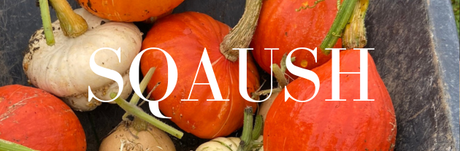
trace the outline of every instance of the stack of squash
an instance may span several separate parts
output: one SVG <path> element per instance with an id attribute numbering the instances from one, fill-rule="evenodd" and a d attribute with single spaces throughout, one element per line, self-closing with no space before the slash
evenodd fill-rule
<path id="1" fill-rule="evenodd" d="M 154 114 L 164 114 L 182 130 L 202 139 L 214 139 L 198 147 L 200 151 L 221 149 L 234 150 L 393 150 L 396 136 L 396 120 L 392 101 L 370 55 L 363 48 L 366 43 L 364 18 L 369 0 L 247 0 L 245 11 L 237 25 L 232 28 L 204 13 L 194 12 L 170 13 L 184 0 L 135 0 L 131 1 L 113 0 L 77 0 L 83 9 L 72 10 L 65 0 L 49 0 L 59 19 L 51 25 L 47 7 L 48 0 L 40 0 L 44 28 L 37 31 L 30 40 L 29 49 L 24 59 L 24 71 L 34 87 L 15 85 L 0 87 L 0 139 L 6 140 L 4 144 L 18 144 L 37 150 L 86 150 L 85 134 L 79 121 L 73 111 L 92 111 L 104 101 L 113 101 L 127 111 L 120 125 L 103 142 L 99 150 L 135 149 L 140 150 L 177 150 L 170 138 L 163 130 L 179 138 L 183 136 L 137 108 L 139 96 L 131 92 L 139 86 L 139 80 L 132 80 L 129 70 L 140 71 L 145 76 L 140 86 L 142 92 L 147 87 L 148 99 L 161 101 L 148 103 Z M 256 113 L 260 101 L 265 99 L 270 101 L 263 103 L 263 135 L 258 117 L 251 139 L 247 138 L 252 129 L 252 114 Z M 262 90 L 261 74 L 270 74 L 277 79 L 278 85 L 269 89 Z M 149 31 L 140 31 L 133 22 L 154 22 Z M 244 122 L 244 129 L 241 138 L 225 138 L 242 127 Z M 367 91 L 361 90 L 363 77 L 367 76 Z M 364 95 L 360 92 L 367 92 L 366 100 L 360 100 Z M 140 66 L 132 65 L 131 62 L 140 62 Z M 176 67 L 177 73 L 172 72 L 171 67 Z M 131 102 L 125 101 L 130 95 Z M 161 111 L 154 113 L 155 108 Z"/>

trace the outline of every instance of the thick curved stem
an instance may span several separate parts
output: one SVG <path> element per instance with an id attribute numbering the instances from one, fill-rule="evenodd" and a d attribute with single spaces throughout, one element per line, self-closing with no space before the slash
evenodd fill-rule
<path id="1" fill-rule="evenodd" d="M 366 31 L 365 24 L 365 17 L 367 10 L 369 2 L 369 0 L 359 0 L 355 6 L 355 7 L 351 16 L 348 24 L 347 24 L 343 34 L 342 43 L 344 47 L 348 49 L 357 48 L 363 48 L 367 43 Z"/>
<path id="2" fill-rule="evenodd" d="M 64 34 L 65 35 L 71 37 L 77 37 L 81 35 L 87 31 L 88 26 L 85 20 L 79 15 L 75 13 L 69 4 L 66 0 L 49 0 L 52 6 L 56 12 L 57 17 L 60 21 L 60 25 Z"/>
<path id="3" fill-rule="evenodd" d="M 233 50 L 233 48 L 247 48 L 251 41 L 255 31 L 260 13 L 262 5 L 262 0 L 247 0 L 244 13 L 242 17 L 239 21 L 237 25 L 231 30 L 229 34 L 225 36 L 223 41 L 220 45 L 220 52 L 229 60 L 235 62 L 238 58 L 239 54 L 239 50 Z"/>
<path id="4" fill-rule="evenodd" d="M 322 42 L 320 46 L 321 51 L 325 54 L 328 55 L 330 52 L 330 50 L 324 50 L 327 48 L 331 48 L 336 44 L 337 40 L 341 37 L 342 33 L 350 18 L 352 14 L 356 4 L 358 0 L 344 0 L 344 1 L 341 6 L 331 27 L 325 38 Z"/>
<path id="5" fill-rule="evenodd" d="M 52 28 L 50 15 L 49 8 L 48 0 L 39 0 L 40 11 L 41 13 L 42 22 L 44 30 L 46 40 L 47 44 L 47 45 L 51 46 L 55 44 L 55 42 Z"/>
<path id="6" fill-rule="evenodd" d="M 7 150 L 16 151 L 36 151 L 34 150 L 29 148 L 12 142 L 6 141 L 7 140 L 0 139 L 0 150 L 2 151 L 4 150 L 9 151 Z"/>

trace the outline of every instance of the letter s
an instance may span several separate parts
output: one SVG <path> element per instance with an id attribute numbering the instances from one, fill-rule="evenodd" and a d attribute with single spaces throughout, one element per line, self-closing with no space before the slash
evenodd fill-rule
<path id="1" fill-rule="evenodd" d="M 100 48 L 93 52 L 90 58 L 90 67 L 93 72 L 98 75 L 115 81 L 118 85 L 118 90 L 117 94 L 115 98 L 108 101 L 105 101 L 98 98 L 92 93 L 91 88 L 92 87 L 88 86 L 88 102 L 90 102 L 92 98 L 94 98 L 99 101 L 104 102 L 109 102 L 113 101 L 121 95 L 123 88 L 123 79 L 121 75 L 116 71 L 99 66 L 95 61 L 95 57 L 96 53 L 102 50 L 110 50 L 114 52 L 117 56 L 119 60 L 120 63 L 121 61 L 121 48 L 120 48 L 117 50 L 116 50 L 112 48 Z"/>
<path id="2" fill-rule="evenodd" d="M 311 100 L 316 96 L 318 92 L 320 87 L 320 83 L 319 78 L 317 74 L 310 70 L 298 67 L 293 64 L 290 59 L 292 54 L 296 51 L 301 49 L 306 50 L 307 50 L 312 53 L 315 59 L 315 64 L 317 61 L 317 48 L 316 48 L 313 50 L 306 48 L 301 47 L 293 50 L 287 55 L 286 63 L 286 67 L 288 71 L 295 75 L 309 80 L 313 82 L 315 87 L 315 91 L 312 97 L 306 100 L 298 100 L 292 97 L 289 93 L 286 86 L 285 91 L 285 101 L 286 101 L 290 98 L 298 102 L 307 102 Z"/>

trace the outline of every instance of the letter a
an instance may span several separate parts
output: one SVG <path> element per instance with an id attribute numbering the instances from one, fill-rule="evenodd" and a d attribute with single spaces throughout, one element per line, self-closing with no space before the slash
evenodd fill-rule
<path id="1" fill-rule="evenodd" d="M 205 48 L 200 61 L 191 89 L 189 95 L 187 99 L 180 99 L 183 101 L 198 101 L 198 99 L 190 99 L 193 89 L 195 85 L 210 85 L 211 90 L 213 95 L 215 99 L 207 99 L 207 101 L 229 101 L 229 99 L 223 99 L 213 70 L 212 65 L 210 61 L 208 53 L 207 54 L 207 49 Z M 208 80 L 210 82 L 208 83 L 196 83 L 196 81 L 199 71 L 202 63 Z"/>

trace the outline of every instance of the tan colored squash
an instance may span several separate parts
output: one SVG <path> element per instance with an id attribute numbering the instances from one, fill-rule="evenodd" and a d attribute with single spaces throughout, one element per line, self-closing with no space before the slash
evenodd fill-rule
<path id="1" fill-rule="evenodd" d="M 139 120 L 135 120 L 132 122 L 121 122 L 119 126 L 107 137 L 103 141 L 100 146 L 99 151 L 114 151 L 118 150 L 135 151 L 175 151 L 175 147 L 172 141 L 168 135 L 163 131 L 145 122 Z"/>

